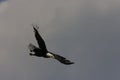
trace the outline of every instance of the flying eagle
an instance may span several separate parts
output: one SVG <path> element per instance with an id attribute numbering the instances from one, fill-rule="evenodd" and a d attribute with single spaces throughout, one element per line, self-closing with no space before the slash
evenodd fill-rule
<path id="1" fill-rule="evenodd" d="M 31 53 L 30 52 L 30 56 L 34 56 L 48 58 L 52 58 L 57 60 L 62 63 L 66 65 L 74 64 L 74 62 L 70 62 L 72 61 L 66 59 L 66 58 L 61 56 L 57 54 L 55 54 L 47 50 L 45 43 L 38 31 L 38 28 L 40 28 L 36 25 L 34 25 L 32 24 L 34 30 L 35 36 L 36 39 L 39 47 L 37 47 L 34 45 L 30 43 L 28 46 L 28 50 L 29 49 Z M 34 52 L 34 53 L 33 54 L 33 52 Z"/>

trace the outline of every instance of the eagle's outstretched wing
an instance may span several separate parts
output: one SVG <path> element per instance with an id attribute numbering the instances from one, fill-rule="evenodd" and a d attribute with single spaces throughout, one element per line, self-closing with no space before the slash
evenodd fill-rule
<path id="1" fill-rule="evenodd" d="M 40 35 L 37 29 L 40 28 L 36 25 L 32 24 L 35 34 L 35 37 L 37 41 L 39 48 L 43 50 L 43 51 L 47 51 L 47 49 L 44 41 Z"/>
<path id="2" fill-rule="evenodd" d="M 74 62 L 70 62 L 72 61 L 66 59 L 66 58 L 61 56 L 57 54 L 51 53 L 51 52 L 47 54 L 49 57 L 53 58 L 66 65 L 74 64 Z"/>

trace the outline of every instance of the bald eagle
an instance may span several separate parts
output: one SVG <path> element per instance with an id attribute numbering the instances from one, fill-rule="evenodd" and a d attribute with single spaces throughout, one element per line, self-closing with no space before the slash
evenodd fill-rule
<path id="1" fill-rule="evenodd" d="M 30 52 L 30 56 L 34 56 L 48 58 L 52 58 L 57 60 L 62 63 L 66 65 L 74 64 L 74 62 L 70 62 L 72 61 L 66 59 L 66 58 L 61 56 L 57 54 L 55 54 L 47 50 L 45 43 L 43 39 L 39 33 L 38 30 L 39 27 L 36 25 L 32 24 L 34 31 L 35 37 L 37 41 L 39 47 L 37 47 L 34 45 L 30 43 L 28 46 L 28 50 L 29 49 L 31 53 Z"/>

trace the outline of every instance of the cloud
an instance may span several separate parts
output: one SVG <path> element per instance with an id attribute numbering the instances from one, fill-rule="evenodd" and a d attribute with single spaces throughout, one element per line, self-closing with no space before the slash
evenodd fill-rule
<path id="1" fill-rule="evenodd" d="M 120 1 L 116 0 L 112 1 L 104 0 L 99 1 L 89 0 L 91 1 L 83 0 L 45 0 L 11 0 L 9 7 L 0 17 L 0 50 L 2 54 L 0 54 L 0 62 L 2 69 L 0 66 L 1 74 L 0 79 L 19 80 L 27 80 L 25 79 L 32 80 L 47 79 L 51 80 L 55 79 L 70 80 L 75 80 L 79 79 L 84 80 L 105 80 L 103 79 L 116 80 L 116 78 L 120 79 L 118 75 L 119 71 L 119 57 L 118 59 L 119 53 L 119 45 L 120 37 L 119 39 L 120 30 L 119 23 L 120 19 L 119 16 L 120 12 L 119 7 L 119 3 Z M 60 54 L 64 56 L 69 58 L 75 62 L 75 64 L 71 66 L 65 66 L 54 60 L 32 57 L 29 56 L 29 52 L 26 46 L 31 42 L 37 45 L 36 41 L 35 41 L 32 27 L 29 25 L 32 23 L 38 23 L 40 27 L 39 31 L 45 40 L 47 45 L 48 49 L 55 53 Z M 7 5 L 4 1 L 3 3 Z M 4 10 L 4 6 L 2 9 Z"/>
<path id="2" fill-rule="evenodd" d="M 8 3 L 7 0 L 0 0 L 0 14 L 1 14 L 6 11 L 7 7 L 8 7 Z"/>
<path id="3" fill-rule="evenodd" d="M 7 1 L 8 0 L 0 0 L 0 3 Z"/>

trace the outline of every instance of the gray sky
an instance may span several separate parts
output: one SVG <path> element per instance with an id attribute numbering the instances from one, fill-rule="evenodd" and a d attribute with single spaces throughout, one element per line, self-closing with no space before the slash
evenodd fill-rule
<path id="1" fill-rule="evenodd" d="M 62 0 L 0 0 L 0 57 L 0 80 L 120 80 L 120 57 L 119 59 L 120 53 L 120 35 L 119 37 L 120 31 L 120 1 L 118 0 Z M 36 23 L 40 25 L 39 31 L 43 37 L 46 42 L 48 49 L 57 54 L 63 55 L 76 63 L 73 65 L 67 66 L 62 64 L 55 60 L 33 57 L 29 56 L 29 51 L 27 48 L 28 44 L 31 43 L 37 45 L 34 35 L 33 30 L 31 24 Z"/>

